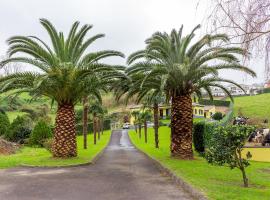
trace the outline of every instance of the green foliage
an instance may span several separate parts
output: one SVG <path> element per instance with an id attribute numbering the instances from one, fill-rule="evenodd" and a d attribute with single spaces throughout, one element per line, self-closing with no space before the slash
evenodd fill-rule
<path id="1" fill-rule="evenodd" d="M 24 140 L 28 138 L 30 138 L 29 137 L 31 133 L 33 123 L 31 119 L 26 115 L 22 116 L 19 116 L 11 123 L 10 130 L 5 137 L 7 139 L 10 141 L 15 142 L 24 143 Z"/>
<path id="2" fill-rule="evenodd" d="M 47 32 L 50 40 L 50 44 L 46 44 L 41 38 L 34 36 L 15 36 L 8 39 L 9 50 L 7 59 L 1 61 L 0 65 L 3 66 L 9 63 L 22 63 L 34 66 L 37 70 L 36 71 L 18 72 L 4 77 L 0 79 L 0 87 L 3 92 L 16 89 L 16 93 L 29 92 L 36 98 L 43 96 L 49 97 L 59 104 L 76 104 L 86 95 L 90 93 L 100 98 L 100 91 L 117 77 L 121 76 L 124 66 L 114 66 L 102 63 L 102 59 L 113 56 L 125 57 L 122 53 L 117 51 L 108 50 L 93 52 L 86 52 L 90 45 L 98 39 L 104 37 L 104 34 L 98 34 L 87 38 L 88 32 L 92 27 L 91 25 L 85 25 L 80 27 L 78 22 L 74 22 L 66 38 L 63 32 L 58 32 L 51 22 L 46 19 L 40 19 L 40 23 Z"/>
<path id="3" fill-rule="evenodd" d="M 0 112 L 0 136 L 4 135 L 8 135 L 8 133 L 10 126 L 10 122 L 7 115 L 4 113 Z"/>
<path id="4" fill-rule="evenodd" d="M 29 144 L 33 146 L 43 146 L 44 141 L 47 139 L 52 137 L 53 135 L 51 128 L 47 125 L 47 123 L 42 120 L 35 125 L 35 126 L 33 130 L 30 135 L 30 137 Z"/>
<path id="5" fill-rule="evenodd" d="M 250 188 L 245 188 L 241 187 L 241 174 L 236 170 L 231 170 L 227 167 L 213 165 L 209 165 L 204 158 L 200 157 L 199 158 L 195 152 L 195 160 L 183 160 L 170 158 L 170 128 L 166 127 L 160 127 L 159 132 L 159 140 L 160 148 L 158 149 L 154 148 L 155 144 L 154 135 L 154 129 L 149 127 L 148 131 L 149 139 L 148 143 L 145 143 L 139 138 L 137 133 L 133 130 L 129 130 L 129 135 L 132 142 L 138 148 L 144 152 L 150 157 L 159 161 L 162 165 L 170 170 L 178 177 L 204 193 L 207 199 L 214 200 L 269 200 L 270 192 L 269 188 L 270 188 L 269 174 L 270 166 L 269 162 L 261 162 L 251 161 L 251 165 L 246 170 L 250 177 L 252 177 Z M 256 151 L 260 154 L 261 150 L 265 151 L 265 156 L 270 155 L 270 148 L 261 149 L 256 147 Z"/>
<path id="6" fill-rule="evenodd" d="M 208 149 L 205 157 L 210 164 L 224 165 L 228 165 L 232 169 L 237 168 L 242 171 L 244 184 L 247 188 L 248 182 L 247 184 L 247 179 L 245 173 L 245 168 L 250 165 L 248 159 L 252 157 L 249 151 L 246 155 L 247 159 L 243 158 L 241 154 L 246 141 L 251 132 L 254 131 L 254 127 L 248 126 L 241 126 L 235 125 L 237 126 L 228 126 L 224 127 L 220 126 L 215 129 L 213 134 L 210 140 Z"/>
<path id="7" fill-rule="evenodd" d="M 193 124 L 193 142 L 195 150 L 200 153 L 204 153 L 205 150 L 204 139 L 205 123 L 203 122 L 198 122 Z"/>
<path id="8" fill-rule="evenodd" d="M 212 119 L 220 121 L 223 117 L 223 114 L 221 112 L 217 112 L 212 115 Z"/>
<path id="9" fill-rule="evenodd" d="M 50 152 L 52 152 L 53 138 L 48 138 L 44 140 L 43 141 L 42 146 L 47 150 Z"/>

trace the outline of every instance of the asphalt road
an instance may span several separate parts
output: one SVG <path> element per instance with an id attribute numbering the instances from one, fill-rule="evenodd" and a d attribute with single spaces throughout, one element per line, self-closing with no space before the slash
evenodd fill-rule
<path id="1" fill-rule="evenodd" d="M 114 131 L 109 145 L 95 164 L 87 166 L 54 169 L 30 168 L 19 168 L 4 170 L 0 170 L 0 200 L 177 200 L 181 200 L 192 199 L 188 193 L 184 191 L 181 187 L 173 183 L 171 179 L 161 173 L 154 163 L 133 147 L 130 142 L 126 131 Z"/>

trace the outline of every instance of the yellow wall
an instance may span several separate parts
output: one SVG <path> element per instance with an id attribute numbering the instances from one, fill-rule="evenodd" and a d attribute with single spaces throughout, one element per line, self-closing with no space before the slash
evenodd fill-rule
<path id="1" fill-rule="evenodd" d="M 201 106 L 193 106 L 193 113 L 195 116 L 199 116 L 204 117 L 204 108 Z"/>
<path id="2" fill-rule="evenodd" d="M 207 119 L 210 119 L 212 115 L 216 112 L 215 109 L 214 105 L 213 108 L 210 109 L 205 111 L 205 115 Z"/>

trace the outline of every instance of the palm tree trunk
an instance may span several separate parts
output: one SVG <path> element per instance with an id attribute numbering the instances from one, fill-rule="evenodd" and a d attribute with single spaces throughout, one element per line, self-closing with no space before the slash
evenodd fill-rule
<path id="1" fill-rule="evenodd" d="M 145 119 L 144 124 L 144 133 L 145 139 L 145 143 L 147 143 L 147 121 Z"/>
<path id="2" fill-rule="evenodd" d="M 171 154 L 173 157 L 177 157 L 183 159 L 193 159 L 192 140 L 192 125 L 193 121 L 192 106 L 192 100 L 190 95 L 183 95 L 179 96 L 176 96 L 172 98 L 172 120 L 171 129 L 172 127 L 171 134 Z"/>
<path id="3" fill-rule="evenodd" d="M 154 109 L 153 107 L 154 111 L 154 127 L 155 143 L 155 147 L 158 148 L 159 148 L 159 136 L 158 132 L 159 124 L 159 110 L 158 103 L 154 103 Z"/>
<path id="4" fill-rule="evenodd" d="M 101 122 L 100 124 L 100 118 L 97 119 L 97 124 L 98 136 L 98 140 L 100 140 L 101 132 L 101 124 L 100 126 Z"/>
<path id="5" fill-rule="evenodd" d="M 58 106 L 54 132 L 54 136 L 52 148 L 52 152 L 54 157 L 76 157 L 77 155 L 77 145 L 76 138 L 75 121 L 75 117 L 74 106 L 69 104 L 64 104 Z"/>
<path id="6" fill-rule="evenodd" d="M 139 126 L 139 137 L 141 140 L 141 128 L 142 130 L 141 124 L 137 125 Z"/>
<path id="7" fill-rule="evenodd" d="M 87 149 L 87 142 L 88 126 L 88 108 L 89 110 L 88 103 L 88 99 L 89 98 L 85 97 L 83 99 L 83 107 L 84 105 L 83 112 L 83 143 L 84 149 Z"/>
<path id="8" fill-rule="evenodd" d="M 96 144 L 97 139 L 96 135 L 97 137 L 97 118 L 95 112 L 93 115 L 93 130 L 94 140 L 94 144 Z"/>

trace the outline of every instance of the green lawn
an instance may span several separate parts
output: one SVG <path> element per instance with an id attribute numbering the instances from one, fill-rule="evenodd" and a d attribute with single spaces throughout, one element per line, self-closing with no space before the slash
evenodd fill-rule
<path id="1" fill-rule="evenodd" d="M 152 157 L 159 161 L 165 166 L 171 170 L 177 175 L 193 186 L 207 195 L 210 199 L 217 200 L 270 200 L 270 163 L 258 162 L 253 161 L 247 169 L 247 173 L 250 180 L 250 188 L 243 188 L 242 185 L 241 172 L 237 169 L 231 170 L 227 167 L 213 166 L 208 164 L 204 159 L 197 156 L 195 160 L 189 161 L 178 160 L 170 158 L 169 146 L 170 130 L 168 127 L 162 127 L 159 129 L 160 137 L 160 149 L 154 149 L 154 136 L 153 129 L 149 127 L 149 143 L 147 144 L 140 140 L 134 131 L 130 131 L 129 135 L 133 143 L 140 149 Z"/>
<path id="2" fill-rule="evenodd" d="M 109 129 L 108 131 L 104 131 L 104 133 L 101 137 L 101 140 L 97 142 L 97 145 L 93 145 L 93 135 L 88 135 L 88 149 L 86 150 L 83 149 L 83 136 L 77 136 L 78 150 L 78 157 L 69 159 L 60 159 L 52 158 L 51 154 L 47 150 L 43 148 L 39 148 L 23 147 L 18 153 L 11 155 L 6 156 L 0 155 L 0 168 L 7 168 L 14 167 L 22 165 L 45 166 L 64 166 L 80 164 L 87 163 L 91 161 L 95 156 L 105 148 L 108 143 L 110 138 L 111 132 Z"/>
<path id="3" fill-rule="evenodd" d="M 234 113 L 237 115 L 240 109 L 243 114 L 248 117 L 254 117 L 262 119 L 266 119 L 270 120 L 270 107 L 269 105 L 270 93 L 265 93 L 267 94 L 262 94 L 254 96 L 235 97 L 234 100 Z"/>

